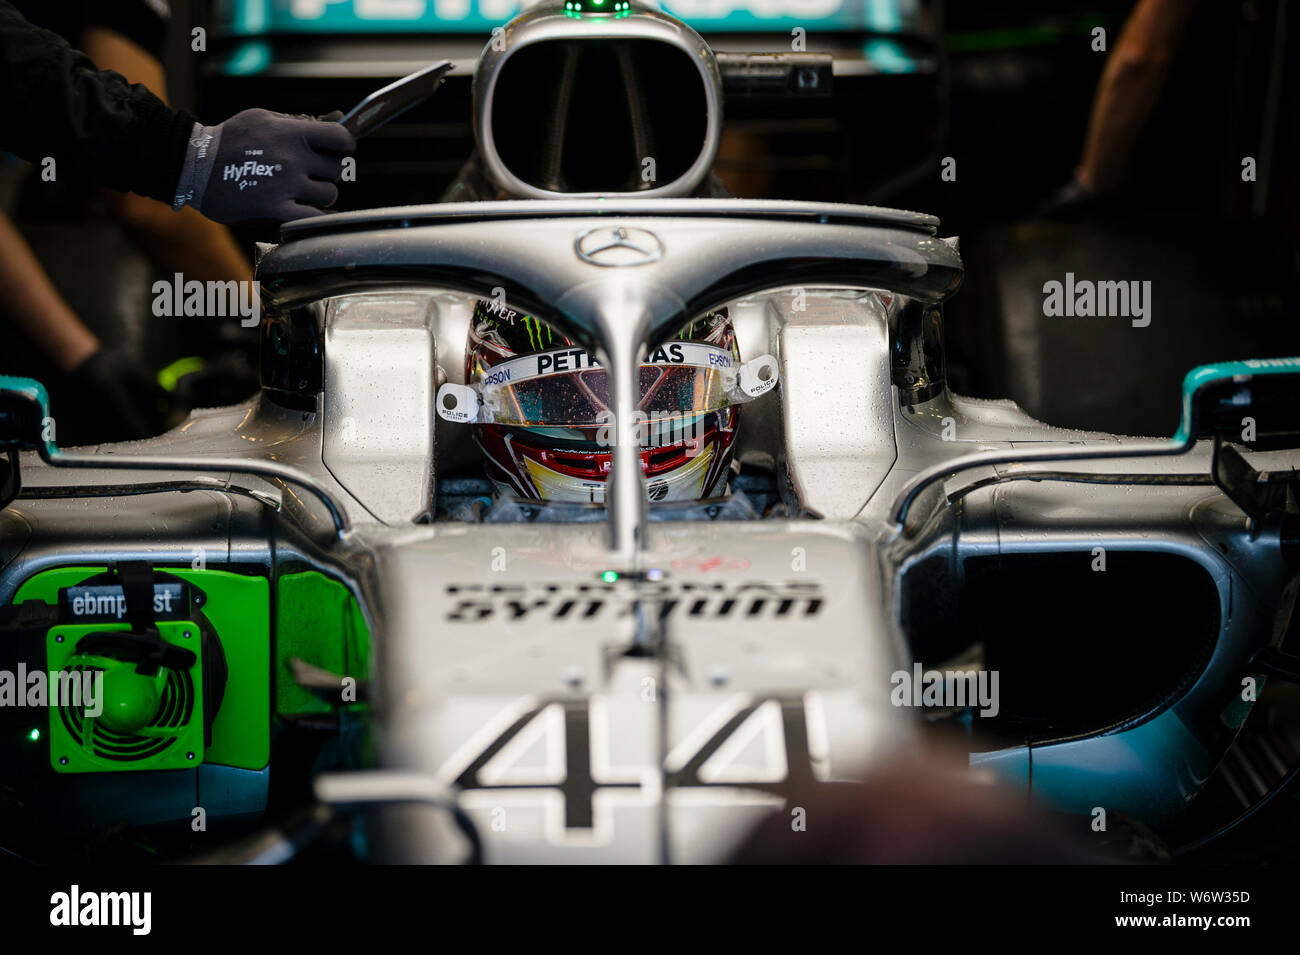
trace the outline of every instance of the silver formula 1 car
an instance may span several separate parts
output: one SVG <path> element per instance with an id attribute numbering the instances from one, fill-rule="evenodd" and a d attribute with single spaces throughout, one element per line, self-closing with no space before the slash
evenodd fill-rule
<path id="1" fill-rule="evenodd" d="M 1096 831 L 1099 812 L 1134 819 L 1178 852 L 1208 845 L 1285 803 L 1295 770 L 1240 817 L 1192 824 L 1194 806 L 1271 678 L 1296 679 L 1300 666 L 1284 649 L 1300 563 L 1295 471 L 1300 455 L 1300 358 L 1208 366 L 1187 375 L 1182 429 L 1167 440 L 1053 429 L 1008 402 L 965 399 L 946 387 L 941 312 L 963 278 L 958 245 L 931 216 L 874 207 L 728 199 L 711 176 L 725 90 L 765 86 L 804 96 L 830 77 L 818 57 L 716 55 L 683 23 L 628 2 L 576 0 L 533 7 L 486 47 L 474 77 L 477 150 L 443 204 L 338 214 L 286 224 L 280 244 L 260 249 L 262 391 L 243 405 L 201 411 L 154 441 L 62 450 L 39 383 L 3 380 L 0 429 L 8 452 L 0 530 L 0 847 L 29 860 L 136 857 L 283 860 L 327 842 L 342 861 L 701 862 L 728 860 L 762 820 L 798 813 L 804 794 L 865 778 L 916 750 L 941 726 L 974 769 Z"/>

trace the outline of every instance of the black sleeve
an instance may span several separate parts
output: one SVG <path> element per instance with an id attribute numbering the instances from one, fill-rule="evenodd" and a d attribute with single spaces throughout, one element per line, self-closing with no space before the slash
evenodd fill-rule
<path id="1" fill-rule="evenodd" d="M 46 157 L 54 157 L 58 176 L 79 175 L 120 191 L 128 191 L 172 203 L 195 117 L 184 111 L 173 111 L 141 84 L 129 84 L 114 71 L 97 71 L 88 57 L 75 50 L 56 34 L 34 27 L 6 0 L 0 0 L 0 85 L 9 114 L 0 124 L 0 147 L 38 164 Z"/>

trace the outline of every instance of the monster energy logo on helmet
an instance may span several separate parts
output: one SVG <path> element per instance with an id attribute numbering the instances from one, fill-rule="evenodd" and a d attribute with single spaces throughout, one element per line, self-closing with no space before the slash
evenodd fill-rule
<path id="1" fill-rule="evenodd" d="M 551 326 L 543 323 L 529 315 L 523 315 L 522 320 L 529 335 L 530 344 L 540 351 L 544 346 L 542 340 L 542 332 L 544 327 L 547 337 L 547 344 L 554 343 L 554 335 Z"/>

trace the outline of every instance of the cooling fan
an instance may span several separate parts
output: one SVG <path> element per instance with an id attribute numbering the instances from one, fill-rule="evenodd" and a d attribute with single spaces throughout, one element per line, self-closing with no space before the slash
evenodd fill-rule
<path id="1" fill-rule="evenodd" d="M 159 621 L 156 634 L 134 634 L 128 624 L 66 625 L 52 628 L 46 636 L 50 684 L 50 759 L 53 770 L 63 773 L 109 772 L 195 768 L 204 760 L 205 716 L 200 625 L 187 621 Z M 95 697 L 93 708 L 70 692 L 59 693 L 58 686 L 78 686 Z"/>

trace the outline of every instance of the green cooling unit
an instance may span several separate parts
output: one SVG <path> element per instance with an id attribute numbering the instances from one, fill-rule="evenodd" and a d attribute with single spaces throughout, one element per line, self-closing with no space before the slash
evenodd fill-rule
<path id="1" fill-rule="evenodd" d="M 14 604 L 39 600 L 56 618 L 40 640 L 45 659 L 30 658 L 28 668 L 41 666 L 51 674 L 48 733 L 24 737 L 49 747 L 49 767 L 61 774 L 197 769 L 202 764 L 262 771 L 270 759 L 272 642 L 268 579 L 212 569 L 158 567 L 134 572 L 152 588 L 153 614 L 132 613 L 117 570 L 102 565 L 52 568 L 27 579 L 15 596 Z M 137 610 L 150 591 L 145 590 L 134 598 Z M 90 689 L 93 705 L 87 708 L 86 689 Z"/>
<path id="2" fill-rule="evenodd" d="M 157 637 L 133 634 L 127 624 L 65 625 L 52 628 L 47 635 L 47 657 L 52 678 L 49 735 L 51 764 L 54 771 L 68 773 L 192 768 L 203 761 L 205 737 L 204 680 L 199 625 L 190 621 L 157 622 Z"/>

